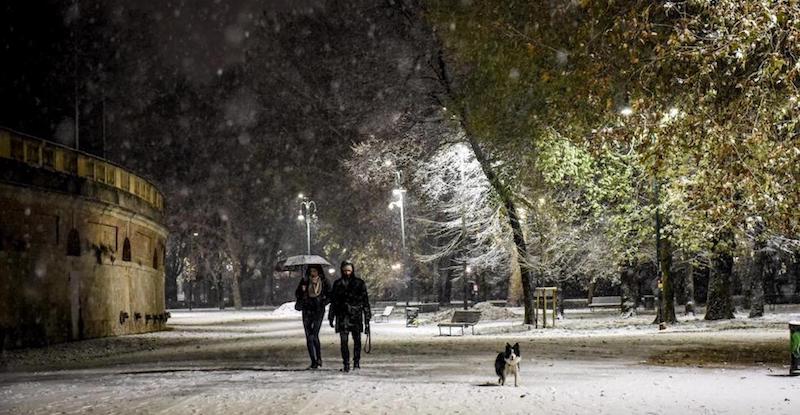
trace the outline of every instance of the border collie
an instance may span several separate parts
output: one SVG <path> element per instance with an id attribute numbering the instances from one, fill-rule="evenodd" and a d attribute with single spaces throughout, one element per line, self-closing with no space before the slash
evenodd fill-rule
<path id="1" fill-rule="evenodd" d="M 495 363 L 495 367 L 496 373 L 499 377 L 498 382 L 500 386 L 504 386 L 506 378 L 513 374 L 514 378 L 514 387 L 518 386 L 520 370 L 519 369 L 519 364 L 521 360 L 519 344 L 515 343 L 512 347 L 508 342 L 505 347 L 505 352 L 498 353 Z"/>

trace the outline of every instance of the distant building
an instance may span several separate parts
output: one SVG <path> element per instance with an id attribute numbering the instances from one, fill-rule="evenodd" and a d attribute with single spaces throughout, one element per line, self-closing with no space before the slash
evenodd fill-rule
<path id="1" fill-rule="evenodd" d="M 53 143 L 0 128 L 0 346 L 4 349 L 48 344 L 81 339 L 156 331 L 164 328 L 167 318 L 164 301 L 164 262 L 167 231 L 163 225 L 163 196 L 151 183 L 106 160 Z"/>

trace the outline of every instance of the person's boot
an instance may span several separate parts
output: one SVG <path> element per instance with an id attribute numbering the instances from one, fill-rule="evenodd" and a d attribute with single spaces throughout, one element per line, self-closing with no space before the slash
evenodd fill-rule
<path id="1" fill-rule="evenodd" d="M 349 363 L 344 363 L 343 369 L 340 370 L 343 372 L 349 372 L 350 370 L 350 368 Z"/>
<path id="2" fill-rule="evenodd" d="M 318 367 L 318 363 L 316 362 L 312 362 L 310 366 L 309 365 L 308 369 L 317 369 Z"/>
<path id="3" fill-rule="evenodd" d="M 322 359 L 320 358 L 318 358 L 316 364 L 317 362 L 317 366 L 321 368 L 323 366 L 322 361 Z"/>
<path id="4" fill-rule="evenodd" d="M 353 365 L 353 369 L 360 369 L 360 362 L 358 361 L 354 361 Z"/>

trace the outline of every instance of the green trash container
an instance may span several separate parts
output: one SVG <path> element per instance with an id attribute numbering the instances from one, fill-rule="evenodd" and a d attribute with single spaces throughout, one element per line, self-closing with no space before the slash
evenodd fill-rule
<path id="1" fill-rule="evenodd" d="M 419 313 L 419 308 L 415 307 L 406 307 L 406 327 L 416 326 L 417 324 L 417 320 Z"/>
<path id="2" fill-rule="evenodd" d="M 790 336 L 790 375 L 800 375 L 800 321 L 789 322 Z"/>

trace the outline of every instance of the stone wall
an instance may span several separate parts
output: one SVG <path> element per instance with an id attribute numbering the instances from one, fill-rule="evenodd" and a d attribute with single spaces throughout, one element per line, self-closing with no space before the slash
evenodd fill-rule
<path id="1" fill-rule="evenodd" d="M 131 194 L 112 186 L 77 176 L 49 170 L 12 160 L 0 158 L 0 346 L 10 348 L 43 345 L 73 340 L 161 330 L 165 327 L 167 316 L 164 300 L 164 260 L 167 231 L 161 224 L 163 220 L 160 210 Z"/>

